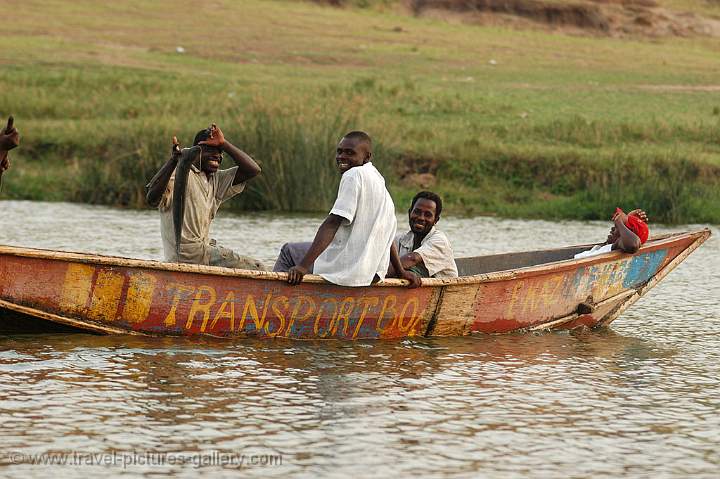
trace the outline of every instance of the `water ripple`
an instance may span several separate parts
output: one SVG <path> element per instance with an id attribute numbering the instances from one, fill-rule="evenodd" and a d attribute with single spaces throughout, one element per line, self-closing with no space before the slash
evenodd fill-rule
<path id="1" fill-rule="evenodd" d="M 720 294 L 720 243 L 716 235 L 616 322 L 610 331 L 573 334 L 561 333 L 355 343 L 274 341 L 270 342 L 60 335 L 0 337 L 0 463 L 7 462 L 6 451 L 33 454 L 63 451 L 87 453 L 138 452 L 193 454 L 222 451 L 250 455 L 282 454 L 282 466 L 243 466 L 243 475 L 268 477 L 380 477 L 392 475 L 400 477 L 715 477 L 720 469 Z M 155 231 L 157 217 L 151 212 L 123 211 L 78 205 L 5 202 L 0 242 L 140 257 L 157 257 L 159 239 L 135 234 L 138 228 Z M 485 218 L 469 219 L 443 218 L 443 222 L 459 253 L 496 252 L 499 244 L 518 250 L 555 242 L 557 224 Z M 219 217 L 214 231 L 228 246 L 239 248 L 250 230 L 262 226 L 264 233 L 253 254 L 268 261 L 285 238 L 310 236 L 317 225 L 287 217 Z M 122 467 L 84 466 L 82 473 L 196 477 L 199 472 L 233 478 L 238 469 L 227 466 L 137 465 Z M 76 476 L 79 468 L 15 463 L 4 468 L 11 476 Z M 587 242 L 604 235 L 605 223 L 562 223 L 568 243 Z M 115 234 L 91 237 L 78 244 L 78 217 Z M 41 221 L 58 234 L 48 239 L 34 234 Z"/>

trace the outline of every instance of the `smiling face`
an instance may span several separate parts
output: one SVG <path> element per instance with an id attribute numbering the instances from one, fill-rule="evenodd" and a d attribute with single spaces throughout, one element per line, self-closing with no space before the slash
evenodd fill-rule
<path id="1" fill-rule="evenodd" d="M 337 146 L 336 155 L 336 164 L 341 174 L 354 167 L 361 166 L 370 160 L 371 154 L 368 143 L 359 139 L 353 138 L 343 138 Z"/>
<path id="2" fill-rule="evenodd" d="M 440 218 L 436 214 L 436 205 L 434 201 L 426 198 L 418 198 L 409 211 L 409 225 L 412 232 L 416 234 L 425 235 L 430 232 L 430 231 Z"/>
<path id="3" fill-rule="evenodd" d="M 222 161 L 222 149 L 205 145 L 201 145 L 202 154 L 201 155 L 201 165 L 200 169 L 204 172 L 208 174 L 216 172 L 219 168 Z"/>

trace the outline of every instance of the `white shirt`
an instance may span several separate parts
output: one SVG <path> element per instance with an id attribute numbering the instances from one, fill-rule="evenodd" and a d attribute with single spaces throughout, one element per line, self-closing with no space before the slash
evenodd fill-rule
<path id="1" fill-rule="evenodd" d="M 574 255 L 574 259 L 579 259 L 597 255 L 605 253 L 612 251 L 612 244 L 606 244 L 602 245 L 597 245 L 593 246 L 590 250 L 583 251 Z"/>
<path id="2" fill-rule="evenodd" d="M 336 200 L 330 213 L 344 218 L 331 244 L 314 262 L 314 273 L 335 284 L 346 286 L 365 286 L 370 285 L 376 273 L 381 280 L 385 278 L 390 260 L 390 250 L 397 225 L 393 201 L 385 186 L 385 180 L 372 163 L 368 162 L 361 166 L 351 168 L 342 175 Z"/>
<path id="3" fill-rule="evenodd" d="M 458 273 L 454 258 L 454 254 L 449 241 L 447 237 L 444 233 L 433 227 L 421 242 L 420 247 L 414 251 L 420 255 L 423 261 L 424 266 L 428 271 L 430 277 L 441 278 L 447 278 L 458 277 Z M 411 230 L 406 233 L 397 235 L 395 240 L 398 248 L 399 255 L 402 256 L 413 252 L 414 234 Z"/>
<path id="4" fill-rule="evenodd" d="M 209 265 L 210 225 L 221 203 L 240 193 L 246 187 L 244 182 L 237 185 L 232 184 L 238 167 L 215 171 L 208 179 L 206 174 L 191 164 L 186 189 L 184 219 L 181 233 L 180 256 L 181 262 Z M 174 178 L 174 172 L 164 193 L 159 206 L 161 221 L 161 233 L 164 252 L 164 258 L 166 262 L 174 262 L 178 260 L 176 253 L 174 227 L 172 213 Z"/>

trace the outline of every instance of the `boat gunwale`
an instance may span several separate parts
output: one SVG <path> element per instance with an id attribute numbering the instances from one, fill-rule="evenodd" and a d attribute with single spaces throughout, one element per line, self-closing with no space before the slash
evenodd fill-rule
<path id="1" fill-rule="evenodd" d="M 0 245 L 0 255 L 4 254 L 23 257 L 111 266 L 140 268 L 173 272 L 190 273 L 247 279 L 287 281 L 287 273 L 236 269 L 213 266 L 183 263 L 172 263 L 150 260 L 76 252 L 62 251 L 4 245 Z M 701 244 L 712 235 L 709 227 L 699 230 L 665 234 L 651 239 L 632 255 L 616 250 L 606 253 L 579 259 L 568 259 L 512 269 L 452 278 L 422 278 L 422 287 L 437 287 L 486 283 L 525 278 L 544 274 L 550 270 L 560 272 L 577 268 L 579 266 L 589 266 L 626 256 L 633 256 L 643 253 L 654 251 L 685 238 L 693 238 Z M 389 278 L 367 287 L 404 287 L 409 283 L 405 280 Z M 317 275 L 308 274 L 303 279 L 303 283 L 334 285 Z M 593 246 L 598 243 L 570 246 L 552 249 L 521 251 L 515 253 L 531 253 Z"/>

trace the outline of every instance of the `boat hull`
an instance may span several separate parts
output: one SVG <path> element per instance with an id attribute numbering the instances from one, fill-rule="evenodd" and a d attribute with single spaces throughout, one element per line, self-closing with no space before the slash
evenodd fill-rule
<path id="1" fill-rule="evenodd" d="M 391 339 L 416 336 L 448 336 L 478 333 L 505 333 L 522 330 L 606 326 L 710 236 L 708 229 L 649 242 L 635 256 L 616 252 L 585 259 L 561 261 L 517 269 L 444 280 L 424 280 L 422 288 L 408 289 L 399 280 L 389 280 L 371 287 L 355 288 L 335 286 L 315 277 L 295 287 L 287 285 L 284 274 L 246 271 L 194 265 L 172 264 L 119 258 L 8 247 L 0 247 L 0 309 L 97 333 L 114 334 L 179 335 L 305 339 Z"/>

